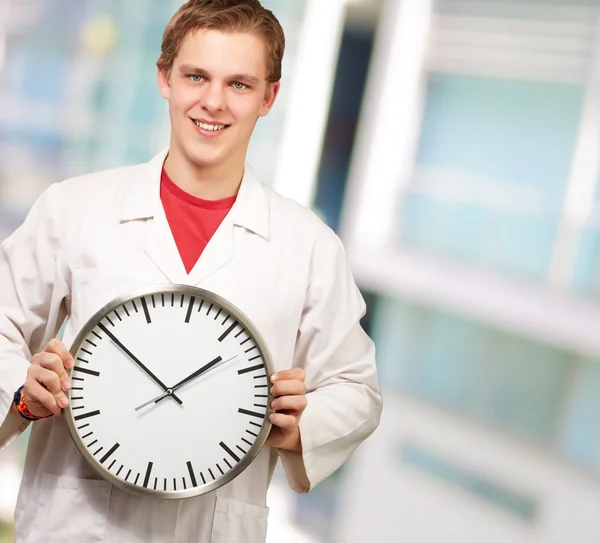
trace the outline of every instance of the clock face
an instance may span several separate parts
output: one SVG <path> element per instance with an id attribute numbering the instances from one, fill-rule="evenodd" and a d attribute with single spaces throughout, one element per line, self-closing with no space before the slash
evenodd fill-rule
<path id="1" fill-rule="evenodd" d="M 139 495 L 178 499 L 206 493 L 228 482 L 245 469 L 259 452 L 271 427 L 268 416 L 272 412 L 269 379 L 274 370 L 268 349 L 258 331 L 238 309 L 214 294 L 194 287 L 173 285 L 133 292 L 114 300 L 93 316 L 77 337 L 71 350 L 75 363 L 71 376 L 70 404 L 65 413 L 70 432 L 78 449 L 97 471 L 111 483 Z"/>

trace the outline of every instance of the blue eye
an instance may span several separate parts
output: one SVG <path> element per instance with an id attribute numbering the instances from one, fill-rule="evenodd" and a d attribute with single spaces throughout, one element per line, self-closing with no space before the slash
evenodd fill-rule
<path id="1" fill-rule="evenodd" d="M 205 78 L 201 75 L 197 75 L 197 74 L 195 75 L 190 75 L 189 77 L 191 81 L 196 82 L 200 82 Z"/>
<path id="2" fill-rule="evenodd" d="M 239 90 L 243 90 L 247 88 L 248 87 L 244 84 L 239 82 L 234 82 L 233 84 L 236 89 Z"/>

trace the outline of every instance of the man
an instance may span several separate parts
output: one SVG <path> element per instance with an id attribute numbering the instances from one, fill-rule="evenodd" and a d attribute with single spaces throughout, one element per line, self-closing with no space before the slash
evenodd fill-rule
<path id="1" fill-rule="evenodd" d="M 191 0 L 174 15 L 165 32 L 157 71 L 160 93 L 168 100 L 171 123 L 170 147 L 147 164 L 89 175 L 53 185 L 43 193 L 20 228 L 0 246 L 0 421 L 0 446 L 33 424 L 15 520 L 17 542 L 151 542 L 252 543 L 266 540 L 266 493 L 278 456 L 293 489 L 305 493 L 340 467 L 377 426 L 381 410 L 373 344 L 358 324 L 366 308 L 349 272 L 340 240 L 314 214 L 263 186 L 244 163 L 248 146 L 257 119 L 268 114 L 279 92 L 284 41 L 283 31 L 274 16 L 256 0 Z M 189 284 L 210 290 L 231 301 L 250 317 L 265 339 L 278 371 L 272 376 L 273 429 L 264 448 L 244 472 L 214 492 L 191 499 L 172 501 L 138 498 L 99 479 L 74 446 L 60 410 L 67 406 L 68 371 L 74 364 L 67 348 L 92 314 L 109 301 L 131 289 L 165 282 Z M 55 338 L 66 317 L 63 342 Z"/>

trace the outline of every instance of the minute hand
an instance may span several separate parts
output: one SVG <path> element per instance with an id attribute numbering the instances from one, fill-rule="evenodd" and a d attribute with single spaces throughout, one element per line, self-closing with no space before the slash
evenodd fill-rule
<path id="1" fill-rule="evenodd" d="M 167 387 L 146 366 L 130 351 L 122 344 L 101 322 L 98 327 L 134 362 L 153 380 L 161 387 L 163 391 L 168 391 Z M 174 400 L 181 405 L 183 403 L 175 394 L 171 394 Z"/>

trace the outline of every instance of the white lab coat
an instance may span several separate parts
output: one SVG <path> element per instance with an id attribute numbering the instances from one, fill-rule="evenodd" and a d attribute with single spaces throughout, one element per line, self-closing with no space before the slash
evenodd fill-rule
<path id="1" fill-rule="evenodd" d="M 230 483 L 207 495 L 178 502 L 136 497 L 100 479 L 77 451 L 71 440 L 62 415 L 33 423 L 15 519 L 17 543 L 143 542 L 256 543 L 265 541 L 267 519 L 266 492 L 279 455 L 291 486 L 297 493 L 309 490 L 340 467 L 360 443 L 376 429 L 381 411 L 373 344 L 358 323 L 366 308 L 349 270 L 340 240 L 312 212 L 281 196 L 257 180 L 247 167 L 236 202 L 189 275 L 185 272 L 159 197 L 160 176 L 166 150 L 147 164 L 89 175 L 52 185 L 40 196 L 22 226 L 0 246 L 0 422 L 0 446 L 5 446 L 27 426 L 10 408 L 14 391 L 23 383 L 31 356 L 55 336 L 67 316 L 64 341 L 68 348 L 87 319 L 108 301 L 136 287 L 164 283 L 195 285 L 223 296 L 245 312 L 264 336 L 278 371 L 295 366 L 305 368 L 308 404 L 300 423 L 303 454 L 263 449 L 248 469 Z"/>

